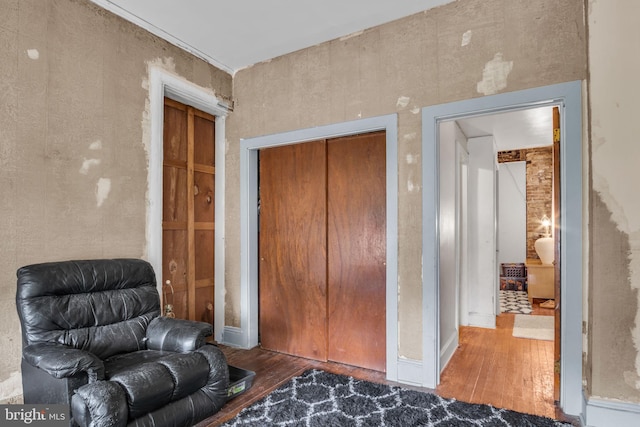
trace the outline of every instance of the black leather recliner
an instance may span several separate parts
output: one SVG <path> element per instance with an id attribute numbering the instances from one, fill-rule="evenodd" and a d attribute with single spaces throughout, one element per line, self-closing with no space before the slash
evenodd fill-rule
<path id="1" fill-rule="evenodd" d="M 228 367 L 224 355 L 216 346 L 207 344 L 204 339 L 212 334 L 211 324 L 162 317 L 154 272 L 149 262 L 135 259 L 70 261 L 36 264 L 18 269 L 16 303 L 21 323 L 23 344 L 22 367 L 24 403 L 70 404 L 72 423 L 82 426 L 191 426 L 217 412 L 226 403 L 229 378 Z"/>

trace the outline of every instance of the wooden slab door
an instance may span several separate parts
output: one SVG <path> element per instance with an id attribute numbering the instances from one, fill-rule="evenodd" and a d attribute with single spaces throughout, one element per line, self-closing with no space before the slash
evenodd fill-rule
<path id="1" fill-rule="evenodd" d="M 259 272 L 259 308 L 260 340 L 263 348 L 280 352 L 318 360 L 326 360 L 326 169 L 326 150 L 324 141 L 317 141 L 260 150 L 259 156 L 260 195 Z"/>
<path id="2" fill-rule="evenodd" d="M 328 160 L 327 189 L 328 219 L 327 235 L 328 239 L 328 360 L 385 372 L 386 366 L 386 158 L 386 138 L 384 132 L 379 132 L 328 140 L 327 152 Z"/>
<path id="3" fill-rule="evenodd" d="M 260 164 L 259 305 L 260 340 L 263 348 L 318 360 L 329 360 L 384 371 L 386 362 L 386 210 L 385 133 L 371 134 L 317 141 L 260 150 Z"/>
<path id="4" fill-rule="evenodd" d="M 172 304 L 172 314 L 178 318 L 203 321 L 213 324 L 214 292 L 214 201 L 215 165 L 214 151 L 215 117 L 184 104 L 165 98 L 164 113 L 163 148 L 163 254 L 162 275 L 164 308 L 163 313 L 167 314 L 167 304 Z"/>
<path id="5" fill-rule="evenodd" d="M 561 299 L 561 281 L 560 270 L 561 262 L 560 220 L 561 222 L 560 211 L 561 213 L 560 205 L 561 201 L 560 196 L 560 143 L 561 139 L 560 124 L 560 115 L 558 107 L 553 107 L 553 193 L 554 227 L 553 231 L 554 245 L 554 292 L 555 296 L 554 305 L 554 393 L 554 401 L 560 402 L 560 386 L 561 342 L 561 313 L 560 309 Z"/>

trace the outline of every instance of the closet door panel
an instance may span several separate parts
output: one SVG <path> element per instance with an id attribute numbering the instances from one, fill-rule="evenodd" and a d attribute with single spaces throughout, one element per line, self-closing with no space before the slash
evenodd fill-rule
<path id="1" fill-rule="evenodd" d="M 169 314 L 167 304 L 173 305 L 173 315 L 178 318 L 213 322 L 214 293 L 215 173 L 215 117 L 190 106 L 165 98 L 163 137 L 163 254 L 162 275 L 163 309 Z"/>
<path id="2" fill-rule="evenodd" d="M 213 324 L 213 310 L 215 302 L 214 297 L 214 243 L 214 230 L 195 230 L 195 250 L 196 254 L 195 261 L 195 320 L 201 321 Z"/>
<path id="3" fill-rule="evenodd" d="M 326 360 L 326 186 L 326 149 L 324 141 L 317 141 L 260 150 L 260 226 L 259 244 L 260 262 L 259 267 L 260 333 L 262 348 L 319 360 Z"/>
<path id="4" fill-rule="evenodd" d="M 194 110 L 194 123 L 193 125 L 195 129 L 194 136 L 195 140 L 194 157 L 194 163 L 197 165 L 202 165 L 211 167 L 215 167 L 215 145 L 211 142 L 215 140 L 215 117 L 198 110 Z"/>
<path id="5" fill-rule="evenodd" d="M 386 155 L 386 140 L 384 132 L 328 140 L 328 229 L 328 360 L 383 371 L 386 366 Z"/>
<path id="6" fill-rule="evenodd" d="M 183 229 L 165 229 L 163 232 L 163 276 L 164 280 L 170 280 L 172 286 L 163 286 L 163 304 L 169 304 L 173 305 L 173 312 L 177 318 L 188 319 L 187 298 L 187 271 L 188 267 L 187 252 L 188 239 L 186 227 Z"/>
<path id="7" fill-rule="evenodd" d="M 213 174 L 194 171 L 194 221 L 197 223 L 206 223 L 209 227 L 213 227 L 215 211 L 215 202 L 214 198 L 215 192 L 215 177 Z"/>
<path id="8" fill-rule="evenodd" d="M 194 252 L 193 253 L 193 282 L 191 293 L 193 300 L 190 308 L 193 319 L 213 324 L 213 308 L 215 304 L 214 297 L 214 282 L 215 202 L 215 117 L 201 111 L 193 109 L 193 230 L 192 235 Z"/>
<path id="9" fill-rule="evenodd" d="M 173 314 L 178 318 L 188 318 L 188 267 L 189 263 L 188 246 L 188 222 L 189 216 L 186 201 L 188 193 L 187 189 L 188 175 L 187 168 L 188 160 L 188 118 L 186 106 L 171 102 L 165 102 L 164 111 L 163 142 L 163 175 L 162 258 L 162 276 L 163 306 L 169 304 L 173 306 Z M 171 286 L 165 285 L 166 280 L 170 282 Z"/>

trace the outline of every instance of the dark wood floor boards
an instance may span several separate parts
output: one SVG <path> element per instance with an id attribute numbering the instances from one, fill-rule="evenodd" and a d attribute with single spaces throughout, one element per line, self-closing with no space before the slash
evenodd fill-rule
<path id="1" fill-rule="evenodd" d="M 517 411 L 570 421 L 555 405 L 553 399 L 553 342 L 512 337 L 514 314 L 501 314 L 497 319 L 497 329 L 461 327 L 459 347 L 442 374 L 440 384 L 435 392 L 441 396 L 474 403 L 484 403 Z M 309 369 L 316 368 L 365 380 L 388 384 L 395 384 L 386 380 L 384 373 L 329 362 L 325 363 L 268 351 L 258 348 L 244 350 L 220 346 L 227 358 L 229 364 L 257 372 L 252 388 L 226 404 L 218 414 L 200 423 L 197 427 L 215 427 L 231 419 L 242 409 L 252 404 L 292 378 Z M 552 315 L 554 311 L 540 308 L 534 303 L 534 314 Z M 404 387 L 431 392 L 435 391 L 399 384 Z"/>

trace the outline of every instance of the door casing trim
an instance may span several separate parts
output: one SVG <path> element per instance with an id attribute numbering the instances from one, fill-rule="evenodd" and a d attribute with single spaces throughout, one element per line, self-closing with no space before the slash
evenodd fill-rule
<path id="1" fill-rule="evenodd" d="M 559 84 L 460 101 L 427 107 L 422 109 L 423 132 L 422 136 L 423 166 L 423 387 L 435 388 L 439 382 L 440 369 L 439 302 L 438 242 L 439 164 L 439 123 L 444 120 L 450 120 L 477 115 L 484 115 L 543 106 L 558 106 L 561 111 L 561 204 L 560 239 L 562 243 L 560 272 L 561 278 L 561 365 L 560 406 L 568 415 L 579 415 L 582 410 L 582 338 L 583 294 L 583 240 L 582 103 L 582 81 L 574 81 Z"/>
<path id="2" fill-rule="evenodd" d="M 166 97 L 194 107 L 215 116 L 215 219 L 214 248 L 215 252 L 214 269 L 215 306 L 214 311 L 214 334 L 217 339 L 222 336 L 224 324 L 225 250 L 224 246 L 225 176 L 225 124 L 228 107 L 209 90 L 196 85 L 158 66 L 149 65 L 149 104 L 150 140 L 148 150 L 146 243 L 146 256 L 156 272 L 158 292 L 162 296 L 162 217 L 163 207 L 162 184 L 164 105 L 164 98 Z"/>
<path id="3" fill-rule="evenodd" d="M 257 210 L 258 190 L 258 149 L 293 144 L 383 130 L 386 132 L 386 181 L 387 191 L 386 202 L 387 214 L 386 325 L 386 374 L 388 379 L 397 381 L 398 371 L 398 263 L 397 251 L 398 211 L 398 172 L 397 135 L 397 113 L 369 118 L 245 139 L 240 140 L 240 235 L 241 242 L 240 265 L 241 270 L 240 289 L 240 326 L 236 328 L 229 328 L 229 342 L 225 333 L 222 341 L 243 348 L 251 348 L 258 345 L 258 218 Z"/>

